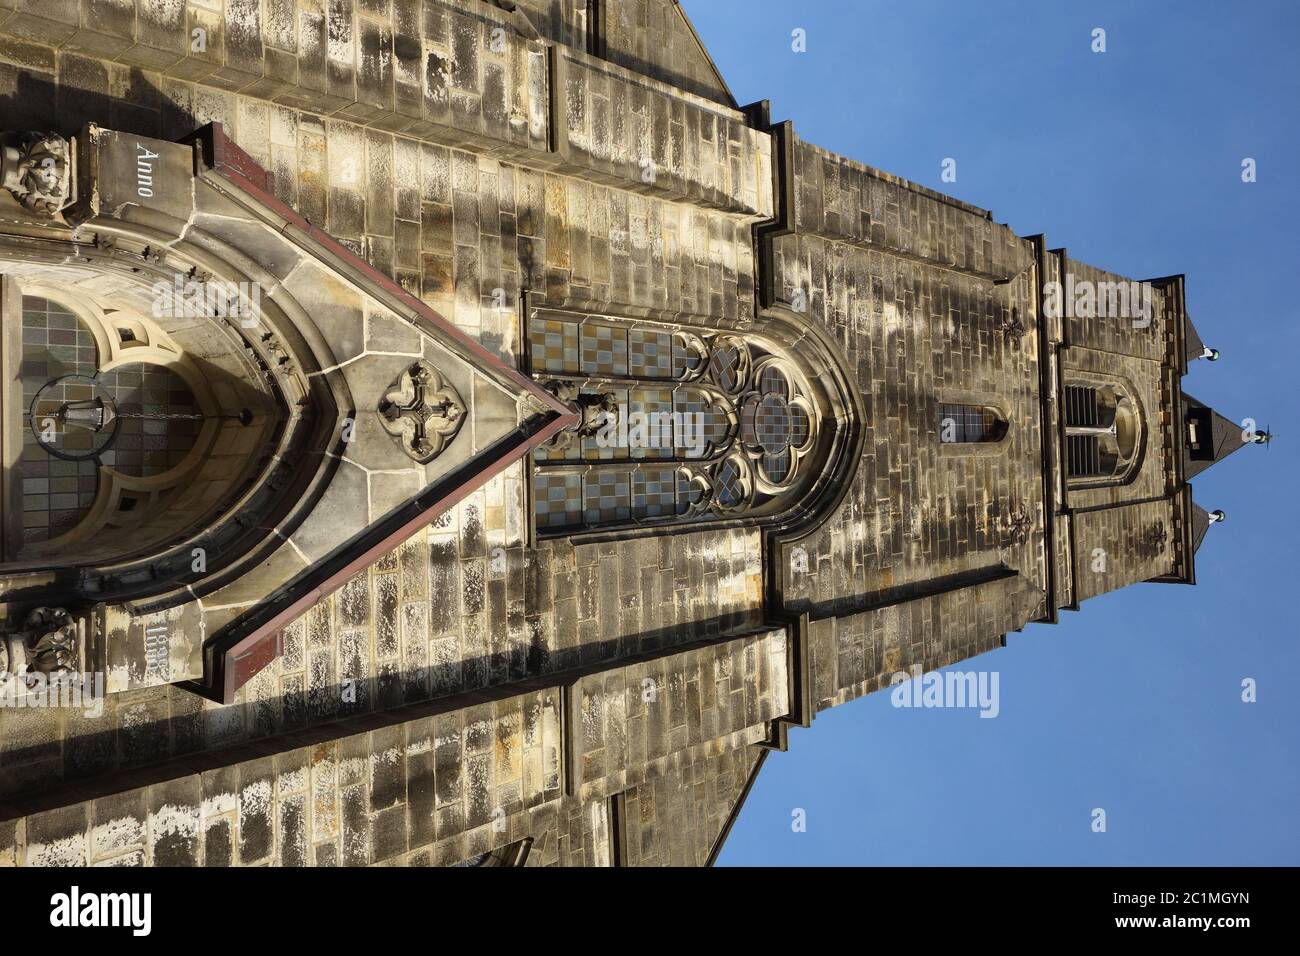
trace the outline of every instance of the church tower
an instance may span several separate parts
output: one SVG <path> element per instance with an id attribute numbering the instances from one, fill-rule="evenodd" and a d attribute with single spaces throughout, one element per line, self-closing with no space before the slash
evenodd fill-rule
<path id="1" fill-rule="evenodd" d="M 1217 359 L 1192 327 L 1182 275 L 1135 280 L 1076 261 L 1041 235 L 1019 236 L 987 211 L 807 143 L 763 103 L 737 104 L 676 0 L 240 0 L 92 5 L 46 0 L 0 13 L 0 865 L 700 865 L 713 862 L 765 757 L 827 708 L 1003 645 L 1006 635 L 1138 581 L 1195 584 L 1195 553 L 1221 514 L 1193 503 L 1190 480 L 1240 446 L 1269 440 L 1182 392 L 1189 361 Z"/>

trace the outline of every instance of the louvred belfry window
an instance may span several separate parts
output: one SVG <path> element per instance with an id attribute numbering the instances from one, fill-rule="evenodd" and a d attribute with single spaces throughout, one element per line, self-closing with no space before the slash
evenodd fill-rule
<path id="1" fill-rule="evenodd" d="M 1065 402 L 1067 475 L 1072 478 L 1102 476 L 1100 441 L 1099 435 L 1080 431 L 1084 428 L 1092 429 L 1098 426 L 1100 419 L 1098 404 L 1097 389 L 1089 386 L 1073 385 L 1065 388 Z"/>
<path id="2" fill-rule="evenodd" d="M 1123 389 L 1107 384 L 1075 382 L 1064 387 L 1062 414 L 1065 431 L 1065 465 L 1067 478 L 1074 484 L 1081 485 L 1092 483 L 1118 483 L 1131 474 L 1137 458 L 1141 425 L 1135 405 Z"/>

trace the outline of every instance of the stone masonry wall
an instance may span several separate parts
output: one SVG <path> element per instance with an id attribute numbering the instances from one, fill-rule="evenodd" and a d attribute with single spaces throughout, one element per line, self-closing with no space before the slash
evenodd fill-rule
<path id="1" fill-rule="evenodd" d="M 1170 498 L 1076 514 L 1071 519 L 1074 527 L 1076 599 L 1080 601 L 1129 585 L 1174 572 L 1175 558 L 1173 539 L 1175 524 L 1175 504 Z"/>
<path id="2" fill-rule="evenodd" d="M 647 767 L 645 781 L 627 792 L 626 801 L 628 866 L 700 866 L 705 864 L 725 825 L 757 767 L 763 751 L 753 746 L 742 749 L 728 749 L 704 755 L 683 754 Z"/>
<path id="3" fill-rule="evenodd" d="M 1022 628 L 1039 607 L 1044 594 L 1018 574 L 993 581 L 842 617 L 810 623 L 809 654 L 814 709 L 820 711 L 889 687 L 894 673 L 910 673 L 914 665 L 928 672 L 1000 647 L 1003 635 Z"/>
<path id="4" fill-rule="evenodd" d="M 1065 304 L 1069 310 L 1064 318 L 1066 342 L 1070 345 L 1135 357 L 1158 363 L 1165 359 L 1167 349 L 1166 336 L 1172 334 L 1165 321 L 1164 292 L 1149 286 L 1152 298 L 1150 324 L 1145 326 L 1146 319 L 1132 314 L 1117 316 L 1104 315 L 1076 316 L 1071 303 Z M 1093 288 L 1122 284 L 1126 288 L 1132 283 L 1129 278 L 1068 258 L 1065 262 L 1066 275 L 1073 277 L 1076 286 L 1085 281 Z M 1103 308 L 1105 303 L 1098 300 L 1097 309 Z M 1130 310 L 1137 306 L 1130 299 Z"/>
<path id="5" fill-rule="evenodd" d="M 799 289 L 807 298 L 812 319 L 827 324 L 858 375 L 869 434 L 857 476 L 841 509 L 819 532 L 795 544 L 808 554 L 809 574 L 787 574 L 786 601 L 792 607 L 849 608 L 866 596 L 944 576 L 994 566 L 1004 561 L 1042 586 L 1044 567 L 1041 535 L 1043 504 L 1033 292 L 1028 274 L 1004 286 L 841 243 L 800 235 L 777 239 L 776 272 L 782 288 Z M 973 401 L 1001 405 L 1009 424 L 1008 438 L 994 446 L 942 446 L 939 440 L 939 403 Z M 1031 332 L 1013 343 L 997 330 L 1014 309 Z M 1021 512 L 1038 528 L 1018 543 L 1011 530 Z"/>
<path id="6" fill-rule="evenodd" d="M 303 3 L 295 32 L 283 5 L 197 4 L 185 16 L 223 41 L 203 57 L 138 61 L 150 44 L 179 48 L 172 20 L 165 44 L 145 16 L 81 22 L 77 5 L 0 12 L 0 88 L 6 127 L 58 120 L 71 131 L 90 121 L 174 139 L 213 119 L 273 174 L 277 195 L 507 359 L 517 357 L 520 289 L 533 288 L 552 304 L 580 302 L 737 322 L 752 310 L 753 262 L 749 218 L 605 186 L 418 138 L 455 130 L 457 142 L 481 143 L 484 127 L 464 109 L 424 119 L 394 136 L 382 104 L 366 98 L 376 41 L 384 63 L 390 35 L 415 40 L 429 62 L 446 61 L 452 100 L 488 99 L 491 78 L 520 64 L 491 50 L 493 26 L 505 26 L 507 45 L 527 42 L 511 16 L 485 3 Z M 678 538 L 671 550 L 655 541 L 575 548 L 556 541 L 526 552 L 523 469 L 515 466 L 285 631 L 282 658 L 242 691 L 240 703 L 221 709 L 165 688 L 110 697 L 103 717 L 26 712 L 0 713 L 0 759 L 6 790 L 144 764 L 174 754 L 307 726 L 345 714 L 660 647 L 751 620 L 760 601 L 759 550 L 752 535 L 701 531 Z M 683 140 L 681 123 L 669 122 L 650 140 L 676 144 L 689 176 L 712 139 Z M 291 52 L 301 61 L 295 85 L 275 89 L 249 79 L 282 59 Z M 312 42 L 321 23 L 331 30 L 326 89 L 315 89 Z M 750 171 L 746 208 L 771 204 L 770 179 Z M 713 192 L 738 169 L 727 147 L 704 179 Z M 642 83 L 618 66 L 603 64 L 607 96 Z M 400 114 L 401 43 L 391 73 L 395 110 Z M 597 578 L 597 562 L 615 562 L 625 573 Z M 500 140 L 498 153 L 531 156 L 531 147 L 507 149 Z M 744 129 L 752 150 L 767 139 Z M 635 109 L 626 126 L 642 136 Z M 46 29 L 64 17 L 70 29 Z M 345 702 L 338 688 L 356 689 Z"/>
<path id="7" fill-rule="evenodd" d="M 796 232 L 860 246 L 888 250 L 897 255 L 973 274 L 1004 279 L 1021 273 L 1029 264 L 1027 246 L 1004 225 L 996 224 L 984 210 L 896 176 L 837 155 L 795 137 L 794 152 L 795 201 L 793 223 Z"/>
<path id="8" fill-rule="evenodd" d="M 281 655 L 223 708 L 169 685 L 113 694 L 99 718 L 69 711 L 0 710 L 0 802 L 93 777 L 223 751 L 225 766 L 0 822 L 0 864 L 50 862 L 268 864 L 452 863 L 528 836 L 535 840 L 530 863 L 607 863 L 611 856 L 608 798 L 623 792 L 631 863 L 703 863 L 756 766 L 767 721 L 789 711 L 785 632 L 765 629 L 763 536 L 755 528 L 713 529 L 615 542 L 526 541 L 526 473 L 515 465 L 285 629 Z M 625 0 L 607 5 L 608 61 L 585 54 L 584 4 L 523 0 L 516 15 L 479 0 L 140 0 L 89 5 L 66 0 L 0 0 L 0 120 L 5 128 L 78 128 L 86 122 L 174 140 L 213 120 L 273 175 L 275 194 L 510 362 L 519 358 L 522 291 L 546 305 L 675 317 L 735 328 L 752 316 L 758 280 L 752 226 L 773 215 L 771 137 L 746 126 L 669 0 Z M 917 662 L 929 670 L 987 650 L 1041 612 L 1045 568 L 1038 398 L 1037 309 L 1029 245 L 977 208 L 799 142 L 794 234 L 774 239 L 772 286 L 836 338 L 859 382 L 868 433 L 858 474 L 838 514 L 804 542 L 810 570 L 784 576 L 786 607 L 847 616 L 812 622 L 810 650 L 817 710 L 887 685 L 889 674 Z M 1076 516 L 1080 555 L 1093 540 L 1146 550 L 1142 566 L 1112 572 L 1135 581 L 1169 564 L 1147 531 L 1169 511 L 1146 505 Z M 938 404 L 987 400 L 1007 413 L 1010 436 L 989 449 L 939 449 Z M 915 597 L 932 579 L 980 573 L 1004 565 L 1020 573 L 943 594 Z M 389 719 L 397 707 L 430 708 L 428 716 Z M 507 684 L 498 701 L 458 698 Z M 331 721 L 386 722 L 357 733 Z M 206 30 L 206 50 L 189 48 L 194 28 Z M 1028 334 L 1002 331 L 1017 318 Z"/>
<path id="9" fill-rule="evenodd" d="M 166 766 L 158 782 L 90 800 L 68 790 L 69 803 L 16 816 L 0 801 L 0 865 L 366 865 L 378 863 L 449 864 L 530 836 L 542 862 L 593 863 L 590 830 L 582 825 L 607 795 L 642 786 L 635 818 L 653 827 L 653 799 L 671 800 L 661 781 L 687 773 L 682 785 L 701 783 L 681 768 L 701 767 L 764 736 L 766 720 L 787 711 L 784 632 L 778 631 L 722 643 L 577 681 L 569 693 L 576 711 L 564 717 L 565 692 L 557 685 L 481 704 L 455 698 L 444 706 L 391 714 L 376 728 L 295 747 L 292 734 L 273 745 L 248 746 Z M 730 772 L 716 787 L 722 801 L 715 810 L 696 812 L 719 827 L 741 782 Z M 679 851 L 655 848 L 647 836 L 637 852 L 669 863 Z M 567 786 L 568 766 L 582 776 Z M 658 690 L 647 695 L 647 678 Z"/>
<path id="10" fill-rule="evenodd" d="M 976 208 L 797 140 L 795 234 L 774 239 L 773 289 L 778 299 L 806 306 L 810 318 L 824 324 L 840 345 L 857 377 L 866 410 L 867 439 L 857 477 L 841 509 L 820 531 L 796 545 L 807 552 L 809 572 L 786 574 L 786 606 L 843 612 L 869 596 L 934 578 L 1008 563 L 1042 587 L 1045 562 L 1039 530 L 1018 544 L 1008 530 L 1020 512 L 1041 529 L 1043 516 L 1036 345 L 1037 300 L 1029 245 Z M 938 435 L 940 402 L 987 403 L 1000 406 L 1010 425 L 1007 439 L 993 446 L 941 446 Z M 1009 338 L 998 330 L 1015 315 L 1028 333 Z M 987 276 L 1017 277 L 995 286 Z"/>
<path id="11" fill-rule="evenodd" d="M 517 5 L 530 26 L 542 36 L 558 44 L 584 50 L 587 42 L 587 5 L 566 0 L 518 0 Z"/>
<path id="12" fill-rule="evenodd" d="M 758 624 L 762 596 L 758 538 L 755 532 L 705 533 L 613 544 L 575 546 L 556 540 L 528 552 L 504 525 L 507 509 L 498 503 L 508 481 L 502 476 L 329 597 L 284 631 L 282 654 L 239 692 L 236 704 L 220 707 L 169 684 L 107 696 L 96 718 L 71 709 L 0 709 L 0 797 L 48 785 L 151 764 L 176 756 L 311 727 L 346 717 L 668 649 Z"/>
<path id="13" fill-rule="evenodd" d="M 760 637 L 743 638 L 584 678 L 572 690 L 575 726 L 581 726 L 581 743 L 575 742 L 577 794 L 584 800 L 616 794 L 643 781 L 647 766 L 678 753 L 736 751 L 765 737 L 767 722 L 789 712 L 786 633 L 778 629 Z"/>
<path id="14" fill-rule="evenodd" d="M 632 70 L 651 76 L 684 90 L 724 104 L 731 104 L 732 98 L 719 74 L 701 45 L 677 0 L 618 0 L 604 5 L 605 11 L 603 26 L 607 58 Z"/>

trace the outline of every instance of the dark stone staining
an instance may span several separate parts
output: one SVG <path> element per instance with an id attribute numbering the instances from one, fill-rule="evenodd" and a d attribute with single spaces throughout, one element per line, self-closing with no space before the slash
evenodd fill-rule
<path id="1" fill-rule="evenodd" d="M 414 847 L 432 843 L 435 838 L 435 757 L 432 751 L 412 755 L 407 758 L 406 804 L 408 816 L 407 826 L 410 844 Z"/>
<path id="2" fill-rule="evenodd" d="M 234 864 L 234 850 L 232 824 L 230 817 L 220 816 L 206 822 L 204 828 L 204 865 L 208 867 L 228 867 Z"/>
<path id="3" fill-rule="evenodd" d="M 314 866 L 319 867 L 334 867 L 339 865 L 338 848 L 334 843 L 318 844 L 314 849 Z"/>
<path id="4" fill-rule="evenodd" d="M 370 861 L 369 837 L 369 798 L 364 784 L 355 784 L 342 789 L 340 793 L 340 800 L 342 811 L 342 866 L 366 866 Z"/>
<path id="5" fill-rule="evenodd" d="M 88 808 L 86 804 L 76 804 L 31 815 L 26 820 L 26 843 L 28 847 L 39 846 L 48 848 L 61 843 L 73 844 L 77 842 L 84 843 L 87 827 L 87 814 Z M 84 865 L 85 848 L 76 859 L 61 852 L 57 861 L 63 865 L 76 864 Z"/>
<path id="6" fill-rule="evenodd" d="M 240 770 L 241 786 L 239 798 L 239 852 L 241 865 L 246 865 L 262 860 L 270 856 L 274 848 L 273 824 L 274 796 L 274 779 L 271 762 L 268 758 L 241 765 Z"/>
<path id="7" fill-rule="evenodd" d="M 307 866 L 306 797 L 300 794 L 281 799 L 279 806 L 279 865 L 287 867 L 296 867 Z"/>
<path id="8" fill-rule="evenodd" d="M 371 845 L 373 849 L 372 862 L 383 862 L 407 851 L 407 808 L 403 805 L 399 805 L 373 815 L 371 826 Z"/>
<path id="9" fill-rule="evenodd" d="M 405 800 L 406 769 L 405 764 L 405 749 L 401 727 L 391 727 L 375 731 L 371 734 L 370 783 L 371 812 L 375 812 L 387 809 Z"/>
<path id="10" fill-rule="evenodd" d="M 200 812 L 202 785 L 199 777 L 192 776 L 150 788 L 148 801 L 149 805 L 152 866 L 194 866 L 200 863 L 199 852 Z"/>

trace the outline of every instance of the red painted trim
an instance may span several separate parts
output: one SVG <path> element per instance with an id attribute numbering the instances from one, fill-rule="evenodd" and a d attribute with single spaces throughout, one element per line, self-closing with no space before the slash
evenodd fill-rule
<path id="1" fill-rule="evenodd" d="M 214 134 L 212 138 L 213 166 L 220 171 L 233 173 L 257 185 L 259 192 L 270 194 L 273 188 L 273 174 L 263 168 L 237 144 L 226 136 L 220 124 L 214 123 Z"/>
<path id="2" fill-rule="evenodd" d="M 223 652 L 221 702 L 231 704 L 239 688 L 279 655 L 282 629 L 367 567 L 418 532 L 479 487 L 562 430 L 577 423 L 580 416 L 516 368 L 511 367 L 432 308 L 329 235 L 303 218 L 271 193 L 271 176 L 227 137 L 219 122 L 209 126 L 214 164 L 212 171 L 287 222 L 281 233 L 301 246 L 304 239 L 320 246 L 326 254 L 338 258 L 411 310 L 413 319 L 438 339 L 448 340 L 471 359 L 520 388 L 557 416 L 512 452 L 489 462 L 388 536 L 351 560 L 348 564 Z"/>
<path id="3" fill-rule="evenodd" d="M 224 653 L 222 703 L 233 703 L 235 692 L 278 654 L 278 650 L 263 661 L 258 654 L 253 660 L 260 661 L 255 670 L 243 675 L 238 674 L 240 660 L 252 656 L 261 642 L 278 641 L 282 629 L 341 587 L 349 580 L 432 522 L 435 518 L 463 500 L 493 477 L 549 439 L 572 422 L 556 418 L 510 454 L 494 460 L 469 477 L 404 525 L 354 558 L 344 567 L 260 626 Z"/>

